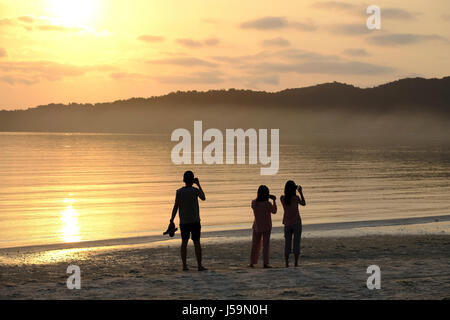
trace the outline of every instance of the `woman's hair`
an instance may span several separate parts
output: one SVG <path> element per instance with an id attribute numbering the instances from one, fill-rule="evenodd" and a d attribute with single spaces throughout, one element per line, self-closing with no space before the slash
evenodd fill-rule
<path id="1" fill-rule="evenodd" d="M 290 205 L 291 204 L 291 200 L 294 195 L 296 195 L 296 191 L 297 187 L 294 181 L 290 180 L 286 182 L 284 190 L 284 201 L 286 205 Z"/>
<path id="2" fill-rule="evenodd" d="M 270 192 L 268 187 L 264 185 L 260 185 L 257 192 L 257 196 L 256 201 L 268 201 Z"/>

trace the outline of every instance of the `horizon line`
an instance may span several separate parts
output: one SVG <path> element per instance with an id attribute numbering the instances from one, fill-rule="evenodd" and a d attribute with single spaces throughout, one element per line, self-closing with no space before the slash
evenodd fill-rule
<path id="1" fill-rule="evenodd" d="M 194 92 L 199 93 L 204 93 L 218 91 L 228 91 L 232 90 L 239 91 L 249 91 L 257 93 L 267 93 L 271 94 L 278 93 L 288 90 L 310 88 L 330 84 L 340 84 L 350 86 L 362 90 L 371 89 L 405 80 L 412 80 L 416 79 L 427 80 L 442 80 L 450 77 L 450 75 L 445 76 L 425 78 L 427 77 L 411 77 L 399 78 L 395 80 L 381 83 L 376 85 L 364 87 L 365 86 L 357 86 L 349 83 L 336 81 L 324 82 L 302 87 L 287 87 L 283 89 L 271 91 L 263 90 L 244 89 L 232 88 L 226 88 L 203 90 L 198 90 L 194 89 L 190 90 L 179 90 L 173 91 L 163 94 L 144 97 L 132 97 L 110 101 L 96 102 L 75 102 L 63 103 L 53 102 L 20 108 L 12 109 L 0 109 L 0 112 L 5 111 L 23 111 L 51 105 L 58 105 L 69 106 L 74 104 L 77 105 L 87 105 L 108 104 L 119 102 L 128 101 L 134 99 L 154 99 L 168 96 L 172 94 L 183 93 L 190 93 Z"/>

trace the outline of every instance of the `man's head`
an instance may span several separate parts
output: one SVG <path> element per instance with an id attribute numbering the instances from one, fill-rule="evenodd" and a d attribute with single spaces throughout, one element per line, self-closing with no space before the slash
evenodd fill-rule
<path id="1" fill-rule="evenodd" d="M 192 186 L 194 181 L 194 173 L 191 171 L 187 171 L 184 173 L 183 180 L 187 186 Z"/>

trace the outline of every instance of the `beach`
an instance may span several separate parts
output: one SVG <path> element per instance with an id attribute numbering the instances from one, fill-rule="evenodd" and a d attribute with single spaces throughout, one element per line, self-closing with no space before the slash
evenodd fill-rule
<path id="1" fill-rule="evenodd" d="M 284 243 L 280 229 L 274 229 L 271 244 L 271 269 L 262 269 L 262 260 L 255 269 L 247 268 L 250 250 L 250 236 L 246 235 L 234 237 L 217 236 L 205 237 L 203 247 L 204 265 L 210 270 L 203 272 L 197 272 L 192 243 L 188 246 L 188 263 L 190 270 L 183 273 L 179 256 L 179 239 L 156 241 L 149 244 L 58 249 L 59 250 L 23 249 L 0 250 L 0 299 L 239 299 L 289 299 L 450 299 L 450 238 L 447 221 L 427 225 L 431 233 L 418 233 L 416 225 L 394 225 L 382 227 L 320 231 L 311 228 L 304 234 L 299 268 L 292 267 L 285 268 L 283 258 Z M 81 290 L 69 290 L 66 286 L 68 265 L 79 265 L 81 272 Z M 378 265 L 381 270 L 381 290 L 368 290 L 366 283 L 369 276 L 366 272 L 369 265 Z"/>
<path id="2" fill-rule="evenodd" d="M 258 167 L 194 166 L 194 170 L 202 182 L 208 200 L 201 203 L 203 260 L 208 272 L 196 272 L 193 244 L 188 247 L 189 272 L 181 271 L 179 231 L 173 240 L 161 234 L 167 225 L 177 188 L 181 187 L 183 167 L 176 167 L 169 161 L 170 149 L 165 138 L 150 135 L 42 134 L 0 134 L 0 143 L 4 156 L 0 160 L 0 291 L 0 299 L 347 299 L 445 299 L 450 297 L 450 230 L 448 170 L 448 148 L 342 146 L 281 145 L 281 170 L 277 176 L 260 176 Z M 253 219 L 250 203 L 256 195 L 257 185 L 267 184 L 275 195 L 282 195 L 285 180 L 299 176 L 308 205 L 300 210 L 304 225 L 300 268 L 284 268 L 282 209 L 274 216 L 271 240 L 271 269 L 261 269 L 261 263 L 254 269 L 248 269 Z M 367 289 L 367 267 L 378 265 L 381 271 L 381 290 Z M 66 285 L 68 266 L 81 267 L 81 289 L 69 290 Z"/>
<path id="3" fill-rule="evenodd" d="M 381 1 L 377 4 L 353 0 L 321 1 L 200 1 L 0 0 L 0 300 L 6 300 L 14 315 L 25 309 L 39 315 L 37 308 L 18 308 L 16 300 L 55 300 L 65 311 L 57 314 L 52 306 L 41 312 L 62 315 L 79 311 L 60 300 L 109 300 L 128 317 L 135 313 L 168 317 L 215 315 L 190 311 L 195 304 L 238 306 L 280 305 L 279 312 L 295 318 L 306 313 L 299 300 L 443 300 L 450 300 L 450 27 L 450 1 Z M 244 311 L 224 315 L 275 318 L 279 310 Z M 118 300 L 139 300 L 145 311 L 119 306 Z M 322 307 L 313 302 L 314 316 L 324 310 L 337 314 L 337 309 Z M 111 309 L 100 305 L 98 318 Z M 345 315 L 366 316 L 347 308 Z M 290 266 L 284 259 L 292 247 Z M 274 303 L 286 299 L 295 303 Z"/>

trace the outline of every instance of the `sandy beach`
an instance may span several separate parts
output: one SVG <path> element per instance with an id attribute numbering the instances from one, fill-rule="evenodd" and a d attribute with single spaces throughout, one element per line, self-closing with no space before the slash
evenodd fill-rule
<path id="1" fill-rule="evenodd" d="M 23 311 L 60 317 L 70 315 L 106 318 L 105 312 L 123 311 L 125 320 L 134 316 L 174 318 L 276 318 L 280 315 L 296 318 L 307 314 L 301 302 L 306 300 L 316 318 L 325 310 L 339 316 L 335 303 L 345 299 L 343 317 L 387 314 L 386 308 L 373 308 L 374 299 L 390 305 L 392 300 L 412 300 L 408 306 L 398 302 L 402 316 L 423 308 L 417 300 L 439 300 L 444 305 L 450 298 L 450 0 L 420 1 L 295 0 L 211 1 L 0 0 L 0 298 L 16 317 Z M 363 312 L 347 306 L 363 299 Z M 95 300 L 94 312 L 83 307 Z M 285 252 L 294 251 L 287 266 Z M 438 313 L 435 309 L 426 309 L 428 316 Z"/>
<path id="2" fill-rule="evenodd" d="M 300 267 L 285 268 L 283 261 L 283 240 L 279 233 L 275 233 L 271 245 L 271 263 L 274 269 L 263 269 L 260 264 L 254 269 L 247 268 L 250 246 L 249 238 L 225 239 L 220 237 L 203 239 L 204 265 L 210 269 L 205 272 L 196 272 L 193 246 L 189 245 L 188 260 L 191 270 L 187 272 L 181 271 L 178 239 L 154 243 L 150 245 L 71 249 L 27 252 L 17 251 L 3 251 L 0 267 L 0 299 L 7 299 L 450 299 L 450 236 L 446 234 L 377 234 L 357 236 L 333 236 L 317 237 L 306 233 L 303 241 Z M 69 291 L 66 286 L 66 267 L 71 264 L 78 265 L 81 269 L 82 289 Z M 366 285 L 368 266 L 374 264 L 381 268 L 381 290 L 369 290 Z"/>

